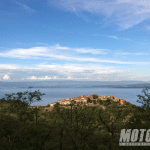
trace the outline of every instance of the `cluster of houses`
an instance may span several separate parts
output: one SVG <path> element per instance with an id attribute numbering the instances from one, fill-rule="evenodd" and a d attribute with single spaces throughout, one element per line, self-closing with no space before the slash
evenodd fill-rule
<path id="1" fill-rule="evenodd" d="M 70 104 L 72 100 L 77 101 L 75 102 L 80 102 L 87 103 L 88 98 L 92 99 L 91 100 L 97 100 L 95 101 L 100 100 L 107 100 L 107 98 L 108 98 L 116 102 L 120 101 L 121 105 L 123 105 L 125 101 L 124 99 L 120 99 L 117 97 L 116 97 L 109 95 L 105 96 L 107 97 L 103 96 L 98 96 L 98 98 L 94 99 L 93 98 L 93 96 L 91 95 L 81 95 L 81 96 L 70 98 L 59 100 L 57 102 L 63 105 L 65 105 Z M 51 103 L 50 106 L 53 106 L 57 103 L 55 102 L 56 103 Z M 95 96 L 95 91 L 94 94 Z"/>

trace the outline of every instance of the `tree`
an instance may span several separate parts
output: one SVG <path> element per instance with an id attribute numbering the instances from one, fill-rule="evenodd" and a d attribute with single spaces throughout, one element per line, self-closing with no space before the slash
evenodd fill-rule
<path id="1" fill-rule="evenodd" d="M 106 103 L 111 104 L 111 99 L 109 98 L 107 98 Z"/>
<path id="2" fill-rule="evenodd" d="M 145 122 L 148 124 L 150 124 L 150 95 L 148 95 L 148 89 L 146 86 L 146 89 L 143 89 L 142 92 L 144 92 L 145 96 L 140 96 L 142 95 L 136 95 L 139 97 L 139 101 L 138 99 L 137 102 L 142 104 L 141 107 L 142 108 L 145 110 L 146 110 L 143 116 L 143 119 L 145 119 Z M 147 95 L 145 91 L 145 90 L 147 90 Z M 147 96 L 148 98 L 147 99 L 144 97 Z"/>
<path id="3" fill-rule="evenodd" d="M 92 97 L 93 95 L 93 99 L 99 98 L 98 97 L 98 95 L 94 95 L 93 93 Z"/>
<path id="4" fill-rule="evenodd" d="M 124 125 L 123 120 L 126 120 L 129 113 L 129 111 L 128 107 L 122 106 L 120 106 L 116 105 L 116 102 L 112 102 L 110 106 L 106 101 L 105 108 L 106 106 L 105 112 L 103 109 L 97 110 L 99 115 L 99 121 L 102 122 L 103 125 L 102 128 L 105 127 L 104 129 L 106 134 L 105 133 L 105 136 L 103 132 L 100 132 L 101 135 L 103 135 L 103 143 L 105 143 L 105 145 L 108 145 L 107 149 L 114 150 L 112 149 L 118 150 L 122 148 L 118 147 L 118 143 L 120 134 L 120 130 L 126 128 L 125 123 Z M 129 128 L 130 130 L 130 127 Z"/>
<path id="5" fill-rule="evenodd" d="M 63 133 L 62 129 L 59 134 L 60 135 L 61 135 L 60 145 L 60 149 L 63 145 L 62 144 L 62 141 L 67 141 L 67 148 L 74 149 L 81 149 L 83 150 L 88 148 L 88 146 L 89 142 L 87 141 L 88 137 L 93 136 L 95 131 L 101 123 L 97 124 L 96 125 L 95 114 L 95 108 L 90 108 L 85 105 L 83 109 L 81 106 L 73 106 L 73 104 L 70 104 L 71 108 L 72 109 L 64 109 L 60 111 L 60 110 L 59 106 L 55 107 L 56 108 L 52 110 L 54 111 L 53 113 L 57 115 L 57 120 L 58 120 L 62 123 L 64 127 L 63 129 L 65 133 L 66 134 L 62 134 Z"/>
<path id="6" fill-rule="evenodd" d="M 103 101 L 101 100 L 97 100 L 97 101 L 101 106 L 103 103 Z"/>
<path id="7" fill-rule="evenodd" d="M 87 100 L 87 103 L 90 103 L 91 101 L 91 99 L 89 97 Z"/>
<path id="8" fill-rule="evenodd" d="M 20 94 L 20 99 L 16 97 L 16 100 L 10 99 L 12 100 L 5 101 L 3 105 L 9 104 L 8 112 L 16 110 L 16 114 L 21 112 L 21 108 L 25 108 L 24 109 L 25 114 L 22 115 L 22 120 L 26 120 L 25 117 L 28 118 L 28 114 L 30 116 L 31 112 L 37 114 L 39 110 L 39 114 L 43 113 L 39 119 L 39 123 L 35 125 L 33 122 L 24 122 L 24 124 L 18 119 L 10 116 L 8 117 L 3 117 L 4 121 L 0 121 L 0 144 L 1 149 L 8 150 L 27 150 L 25 149 L 33 150 L 31 149 L 40 150 L 53 150 L 57 149 L 61 150 L 66 149 L 73 150 L 71 149 L 86 150 L 93 150 L 91 149 L 99 150 L 104 149 L 117 150 L 124 149 L 133 150 L 135 147 L 120 147 L 118 143 L 121 129 L 140 129 L 145 129 L 149 128 L 149 124 L 146 122 L 142 123 L 148 119 L 144 116 L 148 116 L 148 111 L 140 107 L 130 104 L 127 106 L 116 105 L 116 102 L 111 101 L 111 104 L 105 101 L 105 109 L 99 107 L 95 105 L 91 107 L 79 105 L 75 106 L 75 101 L 69 104 L 71 106 L 64 108 L 58 103 L 56 103 L 53 110 L 49 112 L 42 112 L 41 109 L 27 109 L 29 104 L 27 100 L 23 100 Z M 130 112 L 133 112 L 129 119 L 128 116 Z M 136 147 L 136 149 L 140 148 L 142 147 Z M 144 146 L 142 149 L 146 149 Z M 98 101 L 99 103 L 102 101 Z M 1 113 L 2 108 L 0 112 Z"/>
<path id="9" fill-rule="evenodd" d="M 19 96 L 18 98 L 14 97 L 13 98 L 15 99 L 11 99 L 12 95 L 15 95 L 13 94 L 4 94 L 7 96 L 7 100 L 5 100 L 5 103 L 1 103 L 1 106 L 7 104 L 8 109 L 0 109 L 0 113 L 6 113 L 2 117 L 3 121 L 0 122 L 0 141 L 1 149 L 7 150 L 7 149 L 11 150 L 12 149 L 20 150 L 21 149 L 25 150 L 26 149 L 35 149 L 37 150 L 39 146 L 41 150 L 42 149 L 43 149 L 45 145 L 44 146 L 45 143 L 52 131 L 53 126 L 55 124 L 56 120 L 55 118 L 54 120 L 54 124 L 52 122 L 48 123 L 43 120 L 41 125 L 35 126 L 31 123 L 26 122 L 25 124 L 22 124 L 23 118 L 24 120 L 23 116 L 27 115 L 26 116 L 27 119 L 33 112 L 36 113 L 38 109 L 36 108 L 32 110 L 31 108 L 29 113 L 28 109 L 29 111 L 28 106 L 33 102 L 33 98 L 35 98 L 36 97 L 38 101 L 41 100 L 40 95 L 44 95 L 46 94 L 37 93 L 37 90 L 36 92 L 30 93 L 29 101 L 28 101 L 21 96 L 23 96 L 23 93 L 17 93 Z M 16 114 L 22 118 L 20 119 L 15 118 L 8 116 L 11 114 L 6 114 L 8 112 L 9 113 L 15 112 L 17 109 Z M 25 92 L 24 94 L 26 94 L 29 92 Z M 37 124 L 37 120 L 36 118 L 36 122 Z M 48 125 L 52 125 L 52 127 L 50 126 Z M 47 131 L 44 130 L 46 129 Z"/>
<path id="10" fill-rule="evenodd" d="M 150 107 L 150 94 L 149 96 L 147 92 L 147 95 L 145 91 L 146 90 L 148 90 L 147 86 L 145 90 L 143 88 L 143 91 L 141 91 L 145 93 L 145 96 L 149 97 L 147 99 L 143 96 L 139 95 L 136 96 L 138 96 L 140 100 L 137 100 L 138 103 L 142 103 L 142 106 L 140 106 L 146 110 L 148 110 Z M 141 100 L 142 97 L 143 100 Z"/>
<path id="11" fill-rule="evenodd" d="M 93 103 L 96 104 L 96 100 L 93 100 Z"/>
<path id="12" fill-rule="evenodd" d="M 30 111 L 32 110 L 28 107 L 32 104 L 31 103 L 38 101 L 42 100 L 41 99 L 40 96 L 45 95 L 45 93 L 41 94 L 39 91 L 39 89 L 37 93 L 37 91 L 33 92 L 27 92 L 29 91 L 22 93 L 23 92 L 19 92 L 17 93 L 18 97 L 13 96 L 14 95 L 16 95 L 15 93 L 9 94 L 5 94 L 6 98 L 7 97 L 5 101 L 9 104 L 9 108 L 8 106 L 7 111 L 9 112 L 9 116 L 12 112 L 16 113 L 20 120 L 21 121 L 25 122 L 27 119 L 28 118 L 24 119 L 26 118 L 23 119 L 24 114 L 25 115 L 30 115 L 28 114 L 27 114 L 27 110 L 31 110 Z M 25 97 L 23 98 L 24 95 L 27 95 L 28 93 L 28 99 Z M 37 111 L 35 110 L 33 110 L 33 114 L 35 112 L 37 115 Z M 12 95 L 13 97 L 13 98 L 12 100 Z M 35 98 L 37 99 L 34 99 Z M 6 114 L 6 111 L 5 112 Z"/>

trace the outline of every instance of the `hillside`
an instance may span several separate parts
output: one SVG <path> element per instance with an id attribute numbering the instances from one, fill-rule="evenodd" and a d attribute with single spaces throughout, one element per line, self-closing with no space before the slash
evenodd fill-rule
<path id="1" fill-rule="evenodd" d="M 114 101 L 108 97 L 107 100 L 94 100 L 97 97 L 93 95 L 93 100 L 90 99 L 86 103 L 71 101 L 73 102 L 69 104 L 63 105 L 57 102 L 53 107 L 49 106 L 51 105 L 45 106 L 32 107 L 26 103 L 22 102 L 18 100 L 17 101 L 12 99 L 7 101 L 1 100 L 0 115 L 1 119 L 0 126 L 0 136 L 2 137 L 0 141 L 1 149 L 13 149 L 18 150 L 33 149 L 47 150 L 51 149 L 58 150 L 62 149 L 67 150 L 71 150 L 76 149 L 81 150 L 85 149 L 88 150 L 113 149 L 117 150 L 124 149 L 134 149 L 134 147 L 120 147 L 118 141 L 119 141 L 121 129 L 148 129 L 149 127 L 148 119 L 149 115 L 149 111 L 147 111 L 128 102 L 123 103 L 123 105 L 118 101 Z"/>

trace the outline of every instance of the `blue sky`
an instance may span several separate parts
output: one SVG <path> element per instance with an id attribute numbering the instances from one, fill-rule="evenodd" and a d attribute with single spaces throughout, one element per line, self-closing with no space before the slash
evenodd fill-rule
<path id="1" fill-rule="evenodd" d="M 64 0 L 66 1 L 52 0 L 1 0 L 0 3 L 0 81 L 44 81 L 57 80 L 110 81 L 134 80 L 139 81 L 150 81 L 150 37 L 150 2 L 145 0 L 98 0 Z"/>

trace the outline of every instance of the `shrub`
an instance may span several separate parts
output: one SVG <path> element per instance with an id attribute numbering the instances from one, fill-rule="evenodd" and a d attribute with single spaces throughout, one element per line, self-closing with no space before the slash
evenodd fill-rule
<path id="1" fill-rule="evenodd" d="M 103 101 L 101 100 L 97 100 L 98 103 L 102 105 L 103 103 Z"/>
<path id="2" fill-rule="evenodd" d="M 110 102 L 112 100 L 108 98 L 107 98 L 106 102 Z"/>
<path id="3" fill-rule="evenodd" d="M 93 95 L 93 99 L 94 99 L 98 98 L 98 95 Z"/>
<path id="4" fill-rule="evenodd" d="M 96 104 L 96 100 L 94 100 L 93 103 Z"/>
<path id="5" fill-rule="evenodd" d="M 46 107 L 50 107 L 50 104 L 47 104 Z"/>
<path id="6" fill-rule="evenodd" d="M 91 101 L 91 99 L 89 97 L 87 100 L 87 103 L 90 103 Z"/>
<path id="7" fill-rule="evenodd" d="M 107 98 L 106 103 L 110 104 L 111 103 L 111 99 Z"/>

